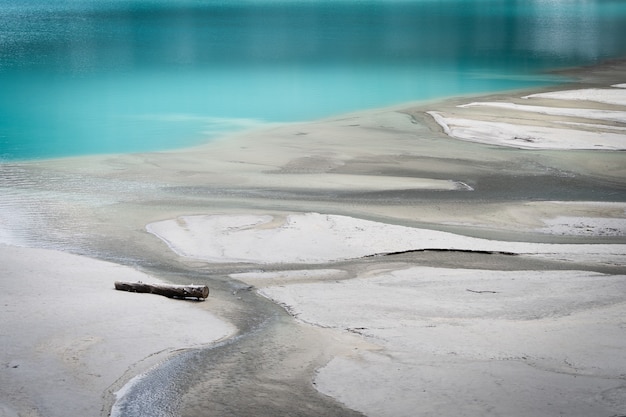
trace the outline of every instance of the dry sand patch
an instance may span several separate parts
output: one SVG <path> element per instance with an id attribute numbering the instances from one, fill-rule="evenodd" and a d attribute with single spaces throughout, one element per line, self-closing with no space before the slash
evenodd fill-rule
<path id="1" fill-rule="evenodd" d="M 595 88 L 547 92 L 528 95 L 521 98 L 528 100 L 528 105 L 510 102 L 476 102 L 460 105 L 455 109 L 428 112 L 448 135 L 455 138 L 489 144 L 526 149 L 552 149 L 573 150 L 577 149 L 604 150 L 626 150 L 626 110 L 626 90 L 615 85 L 611 88 Z M 601 103 L 601 109 L 588 105 L 589 102 Z M 486 109 L 494 109 L 486 113 L 481 110 Z"/>
<path id="2" fill-rule="evenodd" d="M 557 416 L 617 415 L 626 411 L 625 405 L 615 399 L 626 398 L 626 388 L 623 384 L 626 366 L 624 327 L 626 276 L 614 276 L 578 271 L 495 271 L 410 267 L 370 277 L 319 283 L 296 283 L 263 288 L 260 293 L 285 306 L 298 320 L 318 326 L 361 334 L 367 341 L 384 347 L 382 351 L 359 352 L 347 357 L 337 357 L 319 371 L 315 381 L 320 391 L 339 399 L 350 407 L 373 416 L 451 415 L 456 414 L 470 416 L 501 415 L 519 416 L 534 415 Z"/>
<path id="3" fill-rule="evenodd" d="M 21 415 L 54 417 L 77 416 L 100 416 L 102 404 L 110 405 L 114 393 L 130 377 L 164 360 L 176 350 L 202 346 L 231 335 L 235 329 L 209 312 L 187 303 L 149 294 L 134 294 L 113 290 L 114 280 L 155 282 L 150 276 L 127 267 L 56 251 L 15 247 L 0 245 L 0 263 L 3 275 L 0 284 L 0 304 L 3 310 L 0 332 L 1 351 L 0 356 L 0 405 Z"/>

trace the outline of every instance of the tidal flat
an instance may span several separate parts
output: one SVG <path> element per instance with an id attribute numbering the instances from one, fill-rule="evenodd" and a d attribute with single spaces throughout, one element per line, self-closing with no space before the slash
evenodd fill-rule
<path id="1" fill-rule="evenodd" d="M 616 60 L 599 66 L 569 70 L 573 82 L 548 88 L 407 104 L 303 123 L 281 124 L 227 136 L 201 147 L 164 152 L 91 156 L 0 164 L 0 249 L 4 277 L 0 284 L 3 309 L 11 319 L 2 321 L 1 416 L 227 416 L 301 416 L 530 415 L 613 416 L 626 414 L 626 140 L 625 104 L 553 92 L 608 90 L 623 98 L 626 64 Z M 112 283 L 119 278 L 209 285 L 211 294 L 205 302 L 194 302 L 115 292 Z M 525 133 L 517 137 L 494 127 L 497 121 Z M 568 146 L 583 135 L 585 146 Z M 445 127 L 430 112 L 447 117 Z"/>

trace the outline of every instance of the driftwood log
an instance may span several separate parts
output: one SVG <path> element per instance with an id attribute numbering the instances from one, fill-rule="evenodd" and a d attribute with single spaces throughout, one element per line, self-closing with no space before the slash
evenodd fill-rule
<path id="1" fill-rule="evenodd" d="M 116 281 L 114 285 L 116 290 L 143 293 L 149 293 L 161 295 L 171 298 L 189 298 L 206 299 L 209 294 L 209 288 L 205 285 L 182 285 L 160 284 L 148 284 L 140 282 L 133 283 Z"/>

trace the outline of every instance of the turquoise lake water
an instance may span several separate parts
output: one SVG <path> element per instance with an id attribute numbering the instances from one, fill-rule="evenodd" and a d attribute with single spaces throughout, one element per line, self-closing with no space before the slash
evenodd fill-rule
<path id="1" fill-rule="evenodd" d="M 541 73 L 546 69 L 596 63 L 609 58 L 626 56 L 626 1 L 609 0 L 346 0 L 324 1 L 234 0 L 230 1 L 156 0 L 0 0 L 0 161 L 104 153 L 120 153 L 178 148 L 206 142 L 223 133 L 264 123 L 308 120 L 350 111 L 438 97 L 534 86 L 556 81 Z"/>

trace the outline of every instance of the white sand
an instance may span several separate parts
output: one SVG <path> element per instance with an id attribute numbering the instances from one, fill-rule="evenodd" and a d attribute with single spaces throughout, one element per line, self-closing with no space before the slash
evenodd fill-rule
<path id="1" fill-rule="evenodd" d="M 589 131 L 572 128 L 559 128 L 540 126 L 534 126 L 500 122 L 484 121 L 474 119 L 453 117 L 447 117 L 437 112 L 431 111 L 429 113 L 448 135 L 460 139 L 495 145 L 508 146 L 524 149 L 569 149 L 626 150 L 626 134 L 610 133 L 599 131 Z"/>
<path id="2" fill-rule="evenodd" d="M 381 223 L 344 216 L 308 213 L 281 217 L 254 215 L 208 215 L 186 216 L 149 224 L 147 230 L 165 241 L 171 249 L 181 256 L 209 262 L 246 262 L 263 264 L 278 263 L 320 263 L 357 258 L 378 254 L 415 250 L 437 249 L 509 252 L 522 255 L 565 260 L 574 260 L 621 265 L 626 265 L 626 244 L 546 244 L 499 241 L 467 237 L 450 233 Z"/>
<path id="3" fill-rule="evenodd" d="M 626 122 L 626 111 L 621 111 L 601 109 L 570 108 L 529 105 L 525 105 L 506 102 L 474 102 L 463 105 L 459 105 L 460 108 L 479 107 L 508 109 L 550 115 L 572 117 L 592 119 L 617 122 Z"/>
<path id="4" fill-rule="evenodd" d="M 539 101 L 539 105 L 530 105 L 507 102 L 474 102 L 458 106 L 459 111 L 432 111 L 428 112 L 449 136 L 464 140 L 494 145 L 514 147 L 523 149 L 602 150 L 626 150 L 626 135 L 623 131 L 626 126 L 626 111 L 619 110 L 618 106 L 626 106 L 626 88 L 595 88 L 541 93 L 521 97 L 530 101 Z M 500 115 L 492 113 L 486 114 L 478 112 L 482 108 L 499 109 L 508 112 Z M 599 107 L 587 106 L 587 102 L 601 103 Z M 589 124 L 588 119 L 606 122 Z M 558 101 L 560 105 L 554 105 L 545 99 Z M 543 117 L 533 118 L 535 114 Z"/>
<path id="5" fill-rule="evenodd" d="M 626 368 L 626 339 L 624 331 L 626 276 L 612 276 L 580 271 L 492 271 L 411 267 L 353 280 L 286 284 L 261 289 L 262 294 L 283 305 L 300 320 L 320 326 L 361 334 L 367 340 L 380 346 L 380 350 L 337 357 L 319 372 L 315 382 L 319 390 L 370 416 L 538 416 L 581 416 L 620 415 L 626 413 L 626 387 L 622 384 Z"/>
<path id="6" fill-rule="evenodd" d="M 575 122 L 561 121 L 555 121 L 554 123 L 573 126 L 578 127 L 582 127 L 586 129 L 592 129 L 600 131 L 605 130 L 622 131 L 626 131 L 626 127 L 600 124 L 586 123 Z"/>
<path id="7" fill-rule="evenodd" d="M 113 290 L 115 280 L 129 281 L 158 282 L 153 278 L 127 267 L 60 252 L 0 245 L 0 261 L 2 276 L 0 283 L 0 304 L 3 312 L 0 324 L 0 415 L 56 417 L 77 416 L 101 416 L 101 405 L 109 406 L 115 392 L 131 377 L 164 359 L 175 350 L 207 344 L 231 335 L 236 329 L 205 310 L 210 307 L 210 300 L 199 304 L 147 294 L 135 294 Z"/>
<path id="8" fill-rule="evenodd" d="M 318 390 L 367 415 L 380 417 L 425 416 L 563 416 L 618 415 L 626 413 L 626 387 L 622 384 L 626 369 L 626 339 L 624 331 L 626 276 L 579 271 L 496 271 L 435 268 L 379 263 L 352 280 L 340 268 L 238 273 L 230 276 L 257 287 L 259 293 L 277 303 L 302 322 L 340 332 L 356 333 L 377 347 L 337 356 L 318 372 L 314 382 Z M 372 222 L 344 216 L 310 213 L 285 216 L 233 215 L 186 216 L 149 225 L 149 230 L 169 243 L 170 247 L 182 255 L 207 261 L 269 263 L 314 263 L 424 247 L 511 251 L 562 259 L 624 264 L 626 245 L 592 244 L 571 245 L 492 241 L 428 230 Z M 568 217 L 544 217 L 545 233 L 578 234 L 578 222 L 583 221 L 594 236 L 602 236 L 609 227 L 623 228 L 624 218 Z M 623 215 L 623 205 L 579 204 L 552 202 L 546 211 L 561 204 L 573 213 L 592 213 L 610 209 Z"/>
<path id="9" fill-rule="evenodd" d="M 308 269 L 304 270 L 268 271 L 263 271 L 236 273 L 228 275 L 232 278 L 243 281 L 251 285 L 262 287 L 273 285 L 292 284 L 295 282 L 306 282 L 323 280 L 340 279 L 347 278 L 347 272 L 340 269 Z"/>
<path id="10" fill-rule="evenodd" d="M 547 201 L 534 201 L 530 202 L 478 205 L 474 211 L 461 211 L 453 213 L 454 217 L 442 223 L 453 225 L 459 225 L 479 229 L 490 229 L 507 230 L 515 232 L 535 232 L 565 236 L 581 236 L 578 225 L 584 223 L 587 229 L 584 235 L 590 237 L 609 236 L 621 236 L 626 234 L 626 203 L 611 202 Z M 557 230 L 550 227 L 557 223 L 564 225 Z M 619 230 L 609 230 L 615 227 Z"/>
<path id="11" fill-rule="evenodd" d="M 581 89 L 560 91 L 532 94 L 533 95 L 524 96 L 525 99 L 542 98 L 561 100 L 589 101 L 622 106 L 626 106 L 626 91 L 622 88 L 593 88 L 589 89 Z"/>
<path id="12" fill-rule="evenodd" d="M 545 226 L 536 230 L 541 232 L 555 235 L 578 236 L 626 236 L 626 216 L 622 218 L 588 217 L 558 216 L 557 217 L 543 220 Z"/>
<path id="13" fill-rule="evenodd" d="M 325 173 L 321 174 L 288 174 L 282 173 L 278 175 L 268 175 L 260 176 L 255 179 L 255 185 L 259 187 L 270 187 L 275 189 L 279 187 L 298 189 L 341 190 L 349 189 L 353 191 L 403 190 L 408 189 L 441 190 L 467 190 L 467 185 L 451 180 L 441 180 L 425 178 L 382 176 L 366 175 L 332 174 Z"/>

